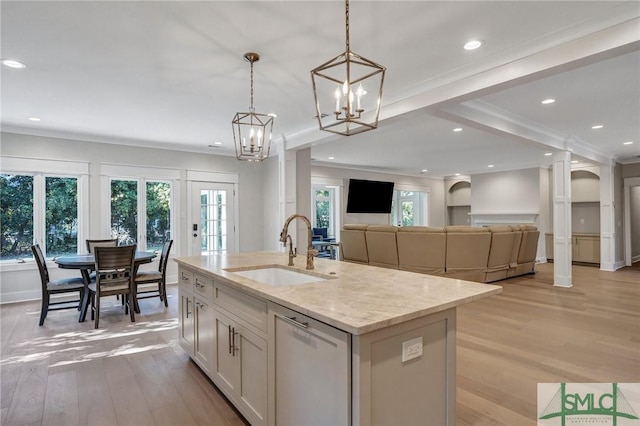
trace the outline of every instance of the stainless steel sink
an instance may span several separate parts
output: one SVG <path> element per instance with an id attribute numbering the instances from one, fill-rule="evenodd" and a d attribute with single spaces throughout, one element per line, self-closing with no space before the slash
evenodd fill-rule
<path id="1" fill-rule="evenodd" d="M 316 275 L 298 271 L 275 265 L 268 265 L 270 266 L 258 267 L 249 269 L 241 268 L 236 268 L 224 269 L 228 272 L 268 285 L 275 287 L 299 285 L 324 281 L 328 279 Z"/>

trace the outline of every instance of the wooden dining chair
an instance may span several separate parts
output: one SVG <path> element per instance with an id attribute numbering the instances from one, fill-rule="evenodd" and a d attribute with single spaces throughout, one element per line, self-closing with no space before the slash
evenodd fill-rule
<path id="1" fill-rule="evenodd" d="M 87 239 L 86 242 L 87 249 L 90 254 L 94 254 L 94 247 L 118 247 L 118 239 Z"/>
<path id="2" fill-rule="evenodd" d="M 173 240 L 168 240 L 163 245 L 161 256 L 158 265 L 158 271 L 139 271 L 136 275 L 135 279 L 136 295 L 136 299 L 142 299 L 155 297 L 159 297 L 166 307 L 168 306 L 166 287 L 166 268 L 169 255 L 173 242 Z M 151 288 L 147 287 L 142 290 L 137 287 L 144 284 L 157 284 L 157 287 Z"/>
<path id="3" fill-rule="evenodd" d="M 91 313 L 95 328 L 99 328 L 100 304 L 101 298 L 105 296 L 118 295 L 122 295 L 125 309 L 125 313 L 130 313 L 131 322 L 135 322 L 134 306 L 132 302 L 134 297 L 134 280 L 135 270 L 134 261 L 136 246 L 132 245 L 130 246 L 112 247 L 104 247 L 98 246 L 94 248 L 96 278 L 95 282 L 90 283 L 89 286 L 91 305 Z"/>
<path id="4" fill-rule="evenodd" d="M 95 247 L 118 247 L 118 239 L 87 239 L 86 242 L 87 249 L 89 254 L 93 254 Z M 95 273 L 90 269 L 90 281 L 95 281 L 96 277 Z M 116 295 L 116 298 L 119 299 L 119 295 Z"/>
<path id="5" fill-rule="evenodd" d="M 74 308 L 80 309 L 85 289 L 85 284 L 82 277 L 72 277 L 53 280 L 50 279 L 44 255 L 39 245 L 35 244 L 31 248 L 39 270 L 41 280 L 42 300 L 39 325 L 42 326 L 49 310 L 58 310 Z M 51 302 L 51 295 L 67 293 L 73 293 L 79 291 L 79 299 Z"/>

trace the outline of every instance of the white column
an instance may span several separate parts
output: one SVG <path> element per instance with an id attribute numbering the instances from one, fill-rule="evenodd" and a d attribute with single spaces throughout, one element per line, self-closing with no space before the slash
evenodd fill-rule
<path id="1" fill-rule="evenodd" d="M 571 153 L 568 151 L 563 151 L 554 155 L 553 164 L 553 213 L 554 219 L 553 224 L 554 246 L 554 286 L 563 287 L 572 287 L 572 240 L 571 217 Z"/>
<path id="2" fill-rule="evenodd" d="M 277 145 L 278 151 L 278 160 L 279 212 L 279 226 L 280 230 L 288 217 L 296 212 L 296 158 L 295 151 L 286 151 L 286 142 Z M 295 242 L 296 237 L 295 226 L 289 229 L 289 233 Z"/>
<path id="3" fill-rule="evenodd" d="M 615 172 L 613 164 L 601 164 L 600 169 L 600 269 L 606 271 L 615 271 L 615 258 L 616 238 L 614 194 L 614 180 Z"/>
<path id="4" fill-rule="evenodd" d="M 308 148 L 295 151 L 296 157 L 296 212 L 305 216 L 312 222 L 311 213 L 311 148 Z M 297 245 L 299 253 L 306 253 L 307 248 L 309 243 L 308 238 L 308 230 L 305 223 L 301 220 L 297 220 Z"/>
<path id="5" fill-rule="evenodd" d="M 279 179 L 279 192 L 281 227 L 290 215 L 297 213 L 304 215 L 311 220 L 310 216 L 311 212 L 311 152 L 310 148 L 298 150 L 286 150 L 286 142 L 278 145 Z M 288 230 L 299 253 L 305 253 L 308 245 L 308 230 L 304 222 L 296 219 L 290 225 Z"/>

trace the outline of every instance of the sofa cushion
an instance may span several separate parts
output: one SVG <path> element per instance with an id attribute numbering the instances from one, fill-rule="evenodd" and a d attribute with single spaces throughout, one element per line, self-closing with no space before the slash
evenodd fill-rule
<path id="1" fill-rule="evenodd" d="M 369 264 L 375 266 L 379 266 L 398 269 L 398 252 L 396 235 L 398 231 L 398 227 L 385 225 L 369 225 L 366 231 L 366 240 L 369 259 Z"/>
<path id="2" fill-rule="evenodd" d="M 444 228 L 434 227 L 411 226 L 400 228 L 397 234 L 399 269 L 416 272 L 432 274 L 444 274 L 446 265 L 445 261 L 446 255 L 446 234 Z"/>
<path id="3" fill-rule="evenodd" d="M 359 263 L 367 263 L 369 262 L 365 232 L 367 225 L 345 225 L 340 234 L 340 256 L 341 260 Z"/>
<path id="4" fill-rule="evenodd" d="M 488 229 L 482 227 L 460 226 L 445 226 L 447 238 L 446 251 L 446 273 L 467 272 L 475 272 L 486 273 L 491 238 L 491 234 Z"/>
<path id="5" fill-rule="evenodd" d="M 513 248 L 516 234 L 510 226 L 490 226 L 488 228 L 491 234 L 491 242 L 487 267 L 487 271 L 484 282 L 490 282 L 507 278 L 513 252 Z"/>

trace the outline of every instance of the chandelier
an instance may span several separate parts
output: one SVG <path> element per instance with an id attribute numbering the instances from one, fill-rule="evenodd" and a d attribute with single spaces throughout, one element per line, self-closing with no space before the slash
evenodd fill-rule
<path id="1" fill-rule="evenodd" d="M 272 137 L 272 131 L 274 118 L 274 114 L 266 114 L 256 113 L 254 107 L 253 68 L 254 63 L 258 61 L 260 57 L 257 53 L 250 52 L 244 54 L 245 60 L 249 62 L 251 66 L 251 78 L 250 101 L 249 112 L 237 112 L 234 117 L 232 122 L 234 134 L 234 142 L 236 151 L 236 155 L 239 160 L 260 162 L 269 157 L 270 146 Z"/>
<path id="2" fill-rule="evenodd" d="M 318 122 L 320 129 L 330 132 L 347 136 L 377 128 L 382 95 L 382 90 L 386 68 L 351 51 L 349 35 L 349 1 L 345 0 L 345 16 L 346 48 L 345 52 L 311 70 L 311 74 Z"/>

